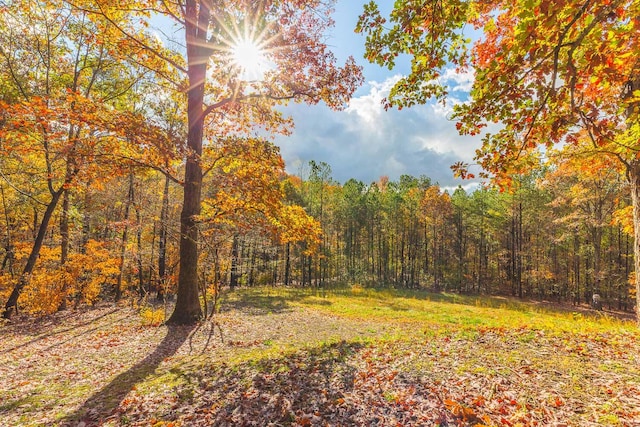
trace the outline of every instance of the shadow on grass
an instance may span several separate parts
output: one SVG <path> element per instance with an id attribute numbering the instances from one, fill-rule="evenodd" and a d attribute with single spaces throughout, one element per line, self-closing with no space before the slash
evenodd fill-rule
<path id="1" fill-rule="evenodd" d="M 260 421 L 261 425 L 293 425 L 304 414 L 323 414 L 323 418 L 341 409 L 339 403 L 344 400 L 345 394 L 353 390 L 357 369 L 348 361 L 364 347 L 361 343 L 341 341 L 336 343 L 328 344 L 276 358 L 264 359 L 256 362 L 250 361 L 234 366 L 223 366 L 195 374 L 203 376 L 190 384 L 198 384 L 205 389 L 198 390 L 197 394 L 203 396 L 203 400 L 197 402 L 197 408 L 191 408 L 202 425 L 228 426 L 247 425 Z M 340 425 L 355 425 L 359 424 L 347 416 L 340 419 Z M 166 422 L 179 415 L 180 408 L 174 413 L 162 418 Z"/>
<path id="2" fill-rule="evenodd" d="M 35 343 L 44 339 L 57 336 L 96 323 L 100 320 L 109 316 L 119 311 L 119 308 L 114 308 L 100 315 L 86 321 L 65 328 L 44 333 L 41 331 L 53 328 L 58 325 L 66 323 L 69 319 L 73 319 L 78 314 L 71 311 L 61 315 L 56 314 L 43 318 L 29 319 L 25 321 L 25 324 L 20 324 L 12 325 L 11 332 L 15 334 L 28 335 L 32 335 L 41 334 L 30 340 L 10 348 L 0 350 L 0 354 L 9 353 L 18 349 Z M 64 344 L 73 338 L 77 338 L 95 331 L 105 326 L 103 325 L 81 331 L 63 342 L 58 342 L 47 349 Z M 117 323 L 116 319 L 111 323 Z"/>
<path id="3" fill-rule="evenodd" d="M 181 326 L 168 325 L 166 336 L 153 352 L 128 370 L 115 377 L 110 383 L 87 399 L 75 412 L 66 416 L 58 424 L 62 426 L 75 426 L 81 423 L 88 426 L 99 425 L 113 414 L 127 394 L 139 383 L 143 381 L 154 372 L 163 360 L 175 354 L 180 347 L 186 342 L 191 332 L 195 329 L 195 325 Z"/>
<path id="4" fill-rule="evenodd" d="M 233 291 L 227 291 L 221 303 L 221 312 L 236 310 L 251 315 L 264 315 L 287 312 L 293 310 L 290 303 L 304 299 L 311 295 L 310 291 L 290 288 L 274 288 L 261 287 L 257 288 L 246 288 Z"/>

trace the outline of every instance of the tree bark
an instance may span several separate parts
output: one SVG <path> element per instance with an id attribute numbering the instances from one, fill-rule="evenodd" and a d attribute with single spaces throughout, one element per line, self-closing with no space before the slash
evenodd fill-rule
<path id="1" fill-rule="evenodd" d="M 134 204 L 135 211 L 136 217 L 136 233 L 137 255 L 138 276 L 138 280 L 139 298 L 142 299 L 146 297 L 147 293 L 147 288 L 144 283 L 144 279 L 142 241 L 142 221 L 140 207 L 138 204 Z"/>
<path id="2" fill-rule="evenodd" d="M 238 250 L 238 238 L 237 234 L 234 234 L 232 243 L 231 256 L 230 279 L 229 283 L 231 291 L 237 287 L 238 283 L 239 276 L 238 272 L 239 268 L 238 257 L 239 259 Z"/>
<path id="3" fill-rule="evenodd" d="M 120 266 L 116 284 L 115 302 L 120 300 L 122 296 L 122 282 L 124 271 L 126 247 L 128 238 L 129 218 L 130 207 L 134 199 L 134 185 L 133 181 L 134 177 L 132 171 L 129 176 L 129 184 L 127 200 L 125 206 L 124 217 L 123 222 L 124 226 L 122 234 L 119 261 Z"/>
<path id="4" fill-rule="evenodd" d="M 636 320 L 640 325 L 640 160 L 634 159 L 628 165 L 627 169 L 631 190 L 633 213 L 634 235 L 634 263 L 635 279 L 636 301 Z M 623 96 L 623 100 L 633 96 L 640 88 L 640 75 L 636 73 L 629 80 L 626 92 Z M 640 101 L 634 101 L 627 106 L 626 113 L 627 122 L 631 125 L 634 116 L 637 118 L 640 113 Z"/>
<path id="5" fill-rule="evenodd" d="M 64 266 L 68 258 L 69 244 L 69 218 L 70 196 L 70 192 L 67 188 L 63 193 L 62 211 L 60 219 L 61 252 L 60 265 Z M 67 303 L 68 281 L 65 280 L 61 292 L 62 296 L 57 311 L 62 311 L 67 309 Z"/>
<path id="6" fill-rule="evenodd" d="M 169 187 L 170 181 L 168 176 L 165 176 L 165 181 L 163 193 L 162 205 L 160 219 L 158 258 L 158 274 L 160 282 L 157 291 L 157 297 L 159 300 L 164 299 L 165 288 L 167 279 L 166 266 L 167 239 L 168 227 L 169 197 Z"/>
<path id="7" fill-rule="evenodd" d="M 185 25 L 189 89 L 187 95 L 188 109 L 187 113 L 188 125 L 187 146 L 189 151 L 186 161 L 182 212 L 180 218 L 181 227 L 180 250 L 180 266 L 176 306 L 167 324 L 193 324 L 202 318 L 202 311 L 199 300 L 198 273 L 198 228 L 197 217 L 201 211 L 202 168 L 200 162 L 202 147 L 204 119 L 203 101 L 208 57 L 206 49 L 206 38 L 210 17 L 210 10 L 206 1 L 187 0 L 185 10 Z"/>

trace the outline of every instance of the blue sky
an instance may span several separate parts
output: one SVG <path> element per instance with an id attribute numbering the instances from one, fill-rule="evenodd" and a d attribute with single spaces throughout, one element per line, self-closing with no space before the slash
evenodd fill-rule
<path id="1" fill-rule="evenodd" d="M 289 173 L 296 174 L 304 173 L 304 166 L 311 160 L 327 162 L 332 168 L 332 178 L 343 183 L 351 177 L 369 184 L 384 175 L 396 181 L 402 173 L 417 176 L 425 175 L 445 188 L 454 188 L 459 185 L 470 186 L 471 182 L 454 178 L 449 166 L 457 161 L 471 161 L 474 153 L 480 144 L 480 137 L 460 137 L 455 128 L 455 123 L 448 119 L 453 103 L 448 103 L 446 107 L 433 103 L 401 110 L 384 110 L 380 103 L 400 74 L 409 70 L 406 63 L 391 71 L 369 63 L 363 58 L 365 37 L 353 32 L 366 0 L 338 0 L 334 17 L 336 25 L 327 41 L 341 63 L 351 54 L 364 69 L 365 84 L 357 91 L 350 104 L 344 111 L 334 112 L 324 106 L 290 105 L 285 109 L 294 118 L 296 126 L 293 135 L 286 137 L 277 137 L 276 142 L 280 147 Z M 453 90 L 452 102 L 465 100 L 471 85 L 471 75 L 457 75 L 452 72 L 443 77 Z M 393 0 L 377 0 L 383 14 L 387 15 L 393 4 Z"/>
<path id="2" fill-rule="evenodd" d="M 337 0 L 334 16 L 336 25 L 328 35 L 327 43 L 342 64 L 348 56 L 353 56 L 364 69 L 365 83 L 356 92 L 349 106 L 343 111 L 332 111 L 323 105 L 310 106 L 302 104 L 290 104 L 284 110 L 294 118 L 295 128 L 292 135 L 276 137 L 275 142 L 279 147 L 289 173 L 306 177 L 309 161 L 324 162 L 331 166 L 333 180 L 343 183 L 352 177 L 368 184 L 384 176 L 396 181 L 402 174 L 417 176 L 426 175 L 446 189 L 453 189 L 459 185 L 472 189 L 477 183 L 454 178 L 450 166 L 457 161 L 471 162 L 475 151 L 480 145 L 480 137 L 460 137 L 455 128 L 455 123 L 449 120 L 453 103 L 467 100 L 472 76 L 448 72 L 441 80 L 450 85 L 451 100 L 446 107 L 435 103 L 400 110 L 384 110 L 381 102 L 399 76 L 409 70 L 408 59 L 392 71 L 369 63 L 363 58 L 365 37 L 353 32 L 366 0 Z M 383 15 L 387 17 L 392 8 L 394 0 L 376 0 Z M 171 33 L 166 19 L 159 19 L 155 26 Z"/>

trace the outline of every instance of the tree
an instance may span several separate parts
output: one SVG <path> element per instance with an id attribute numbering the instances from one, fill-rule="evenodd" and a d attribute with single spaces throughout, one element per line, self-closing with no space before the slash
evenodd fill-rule
<path id="1" fill-rule="evenodd" d="M 118 63 L 111 52 L 117 42 L 97 43 L 93 36 L 96 26 L 87 19 L 86 15 L 59 2 L 16 2 L 0 2 L 0 27 L 0 79 L 3 83 L 0 101 L 1 120 L 0 131 L 3 177 L 11 186 L 16 186 L 12 179 L 20 173 L 30 175 L 34 180 L 18 190 L 40 208 L 44 208 L 28 258 L 2 312 L 4 317 L 9 317 L 16 308 L 19 296 L 35 266 L 51 220 L 60 200 L 64 199 L 61 220 L 61 264 L 68 259 L 68 227 L 69 193 L 77 182 L 96 173 L 104 164 L 95 154 L 115 151 L 128 126 L 124 124 L 128 119 L 112 106 L 137 78 L 137 72 Z M 114 124 L 118 122 L 120 131 L 116 131 Z M 105 80 L 112 82 L 105 86 Z"/>
<path id="2" fill-rule="evenodd" d="M 597 293 L 608 299 L 610 285 L 617 286 L 627 281 L 627 277 L 615 279 L 610 272 L 613 263 L 605 263 L 604 259 L 607 251 L 606 242 L 607 231 L 611 226 L 614 212 L 623 198 L 623 176 L 620 163 L 609 157 L 592 155 L 584 144 L 588 141 L 583 140 L 582 145 L 574 146 L 569 144 L 556 152 L 551 152 L 557 165 L 545 178 L 545 185 L 555 192 L 554 206 L 565 206 L 570 208 L 556 214 L 557 220 L 576 232 L 583 228 L 586 232 L 586 242 L 590 243 L 590 254 L 592 274 L 587 274 L 587 280 L 591 275 L 591 280 L 585 283 L 585 293 L 584 298 L 586 302 L 592 301 L 592 294 Z"/>
<path id="3" fill-rule="evenodd" d="M 635 229 L 635 268 L 640 271 L 640 63 L 636 58 L 640 49 L 640 2 L 633 0 L 570 0 L 559 2 L 544 0 L 518 0 L 513 2 L 464 0 L 424 2 L 402 0 L 395 3 L 388 26 L 374 2 L 368 3 L 356 29 L 367 34 L 367 58 L 393 69 L 399 54 L 408 54 L 411 58 L 411 72 L 397 83 L 390 94 L 387 105 L 400 107 L 423 103 L 432 97 L 444 102 L 449 92 L 438 78 L 450 68 L 476 71 L 470 103 L 458 104 L 455 109 L 456 125 L 461 133 L 475 135 L 490 123 L 499 123 L 503 128 L 494 134 L 485 134 L 476 158 L 480 166 L 499 184 L 507 185 L 510 177 L 531 167 L 530 154 L 542 147 L 549 147 L 557 143 L 577 144 L 583 131 L 587 134 L 592 149 L 602 156 L 611 156 L 624 166 L 631 188 Z M 470 26 L 482 31 L 482 36 L 473 44 L 463 31 Z M 467 165 L 459 164 L 453 167 L 462 175 L 467 175 Z M 640 275 L 636 275 L 636 288 L 640 290 Z M 640 291 L 636 308 L 640 311 Z"/>
<path id="4" fill-rule="evenodd" d="M 84 1 L 87 12 L 112 20 L 121 13 L 137 13 L 148 23 L 149 10 L 173 18 L 185 31 L 185 52 L 171 52 L 138 36 L 140 32 L 139 26 L 114 26 L 142 49 L 145 62 L 150 69 L 159 65 L 174 68 L 168 72 L 158 73 L 159 77 L 175 76 L 176 90 L 186 91 L 187 115 L 187 152 L 181 220 L 180 265 L 176 306 L 169 323 L 192 323 L 202 316 L 198 293 L 198 217 L 201 211 L 203 141 L 214 141 L 218 138 L 251 131 L 255 126 L 263 126 L 270 131 L 287 132 L 291 121 L 273 106 L 292 100 L 313 103 L 323 101 L 333 108 L 342 108 L 362 79 L 360 70 L 350 58 L 342 68 L 336 66 L 336 61 L 323 41 L 327 28 L 333 25 L 330 16 L 332 1 L 305 0 L 265 1 L 188 0 L 177 2 L 145 0 L 122 5 L 103 0 Z M 249 62 L 264 64 L 260 69 L 248 69 L 240 49 L 255 55 Z"/>

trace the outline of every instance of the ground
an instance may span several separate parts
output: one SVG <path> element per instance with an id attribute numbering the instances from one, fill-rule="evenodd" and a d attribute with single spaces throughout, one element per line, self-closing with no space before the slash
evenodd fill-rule
<path id="1" fill-rule="evenodd" d="M 635 324 L 597 313 L 561 312 L 539 306 L 500 299 L 354 289 L 336 292 L 259 289 L 225 294 L 218 314 L 194 327 L 154 326 L 148 310 L 142 316 L 140 307 L 103 305 L 78 312 L 65 312 L 42 319 L 19 318 L 0 326 L 0 426 L 114 426 L 283 425 L 426 426 L 531 425 L 548 426 L 640 426 L 640 334 Z"/>

